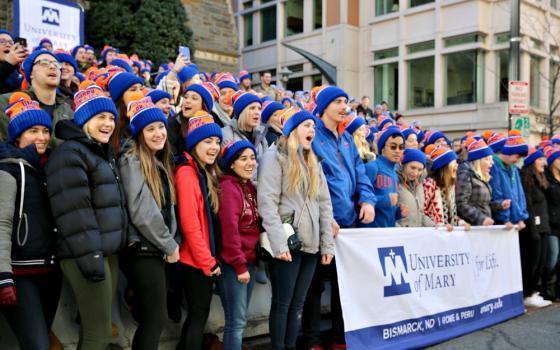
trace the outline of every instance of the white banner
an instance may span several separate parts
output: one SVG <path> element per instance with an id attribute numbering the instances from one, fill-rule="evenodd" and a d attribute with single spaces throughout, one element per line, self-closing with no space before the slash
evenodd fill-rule
<path id="1" fill-rule="evenodd" d="M 336 240 L 336 260 L 346 339 L 349 349 L 383 349 L 416 348 L 439 342 L 480 329 L 524 313 L 518 237 L 517 230 L 506 231 L 501 227 L 473 227 L 471 231 L 466 232 L 458 228 L 452 233 L 432 228 L 343 229 Z"/>
<path id="2" fill-rule="evenodd" d="M 68 50 L 84 42 L 84 14 L 81 6 L 66 0 L 14 0 L 14 35 L 21 37 L 26 38 L 30 49 L 34 49 L 39 43 L 42 38 L 49 38 L 53 43 L 53 49 L 61 48 Z"/>

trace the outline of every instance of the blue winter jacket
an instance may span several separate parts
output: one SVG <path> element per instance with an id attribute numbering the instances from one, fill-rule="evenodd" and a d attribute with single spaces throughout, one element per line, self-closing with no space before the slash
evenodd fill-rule
<path id="1" fill-rule="evenodd" d="M 491 179 L 489 183 L 492 189 L 492 201 L 496 204 L 500 204 L 507 199 L 511 199 L 511 204 L 510 209 L 493 211 L 493 219 L 500 223 L 510 222 L 515 224 L 522 220 L 528 220 L 528 213 L 526 205 L 526 200 L 521 180 L 520 171 L 516 165 L 507 166 L 502 162 L 498 156 L 494 155 L 494 164 L 490 171 Z M 493 208 L 499 205 L 494 205 Z"/>
<path id="2" fill-rule="evenodd" d="M 357 149 L 350 135 L 346 132 L 336 135 L 324 125 L 321 120 L 316 119 L 316 133 L 312 147 L 321 162 L 322 168 L 327 180 L 332 203 L 334 220 L 342 227 L 352 227 L 358 219 L 356 208 L 357 204 L 368 203 L 375 205 L 376 201 L 373 193 L 373 189 L 371 184 L 365 173 L 364 164 L 360 157 Z"/>
<path id="3" fill-rule="evenodd" d="M 395 227 L 396 220 L 400 218 L 400 211 L 397 205 L 391 207 L 389 194 L 392 193 L 398 194 L 398 176 L 395 169 L 396 165 L 384 157 L 380 155 L 376 161 L 375 160 L 377 167 L 373 166 L 366 167 L 368 177 L 373 185 L 375 197 L 377 202 L 376 207 L 375 220 L 370 224 L 366 225 L 360 224 L 359 227 Z"/>

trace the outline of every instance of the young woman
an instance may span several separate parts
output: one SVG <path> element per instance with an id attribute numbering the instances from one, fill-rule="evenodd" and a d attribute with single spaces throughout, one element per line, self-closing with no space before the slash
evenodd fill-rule
<path id="1" fill-rule="evenodd" d="M 466 229 L 470 229 L 470 225 L 465 223 L 457 214 L 456 196 L 455 192 L 458 166 L 457 159 L 457 154 L 445 145 L 441 146 L 429 145 L 425 150 L 431 162 L 431 168 L 427 178 L 423 181 L 424 195 L 424 213 L 437 225 L 443 225 L 450 231 L 456 226 L 462 225 Z"/>
<path id="2" fill-rule="evenodd" d="M 133 229 L 129 229 L 127 260 L 129 277 L 135 298 L 134 308 L 138 324 L 132 343 L 132 349 L 158 349 L 159 340 L 167 320 L 167 290 L 165 262 L 174 263 L 179 259 L 179 246 L 173 237 L 177 228 L 174 209 L 175 197 L 172 156 L 167 139 L 167 120 L 163 112 L 154 105 L 148 97 L 141 100 L 131 102 L 129 108 L 131 114 L 130 125 L 132 138 L 127 142 L 118 163 L 127 200 L 127 207 Z"/>
<path id="3" fill-rule="evenodd" d="M 103 349 L 110 343 L 112 330 L 111 315 L 111 306 L 117 283 L 118 271 L 117 252 L 126 245 L 126 234 L 128 221 L 125 198 L 121 186 L 109 141 L 115 128 L 117 113 L 114 103 L 104 95 L 103 91 L 89 81 L 81 83 L 81 90 L 75 95 L 75 108 L 74 120 L 62 121 L 57 124 L 55 132 L 58 138 L 65 140 L 52 154 L 46 167 L 48 193 L 52 210 L 56 222 L 58 239 L 57 252 L 63 273 L 76 297 L 81 319 L 79 349 Z"/>
<path id="4" fill-rule="evenodd" d="M 45 181 L 44 165 L 46 160 L 52 126 L 50 116 L 24 93 L 13 93 L 5 113 L 10 119 L 8 126 L 8 141 L 0 144 L 0 187 L 2 191 L 2 200 L 0 204 L 0 309 L 17 338 L 21 349 L 49 349 L 49 331 L 53 322 L 58 304 L 61 286 L 61 273 L 54 263 L 56 231 L 50 208 Z"/>
<path id="5" fill-rule="evenodd" d="M 315 126 L 313 114 L 305 111 L 283 115 L 283 135 L 280 139 L 278 146 L 274 145 L 263 155 L 257 193 L 259 211 L 263 219 L 263 225 L 270 241 L 274 258 L 269 264 L 272 287 L 272 302 L 269 323 L 272 349 L 295 348 L 305 298 L 318 262 L 328 266 L 334 255 L 334 245 L 332 229 L 333 218 L 331 202 L 326 180 L 319 162 L 311 147 L 315 134 Z M 282 223 L 292 219 L 302 244 L 301 250 L 290 251 Z"/>
<path id="6" fill-rule="evenodd" d="M 267 126 L 266 133 L 266 139 L 269 146 L 276 142 L 282 134 L 282 127 L 278 116 L 281 110 L 284 109 L 283 105 L 278 102 L 274 101 L 267 96 L 265 96 L 262 100 L 261 120 L 262 124 Z"/>
<path id="7" fill-rule="evenodd" d="M 378 166 L 376 160 L 376 154 L 372 150 L 371 142 L 368 141 L 367 137 L 372 133 L 367 127 L 363 118 L 354 115 L 347 118 L 344 122 L 346 124 L 346 130 L 350 133 L 362 160 L 363 160 L 366 173 L 370 179 L 378 173 Z"/>
<path id="8" fill-rule="evenodd" d="M 541 279 L 546 257 L 548 241 L 547 237 L 550 233 L 549 213 L 546 192 L 548 190 L 549 184 L 545 174 L 546 164 L 546 158 L 544 152 L 530 147 L 528 154 L 524 161 L 524 166 L 521 171 L 521 180 L 526 200 L 529 216 L 525 230 L 521 230 L 519 237 L 523 283 L 524 304 L 527 306 L 538 307 L 542 307 L 550 305 L 551 301 L 539 296 L 538 289 L 539 280 Z M 543 279 L 541 284 L 545 285 L 548 281 Z"/>
<path id="9" fill-rule="evenodd" d="M 146 96 L 151 97 L 152 101 L 164 114 L 167 119 L 173 116 L 172 112 L 173 110 L 171 102 L 172 96 L 168 93 L 162 90 L 154 89 L 147 93 Z"/>
<path id="10" fill-rule="evenodd" d="M 196 112 L 189 122 L 188 133 L 186 141 L 186 151 L 179 160 L 175 173 L 177 200 L 179 215 L 179 222 L 183 235 L 183 241 L 180 247 L 179 267 L 188 307 L 187 317 L 182 329 L 181 336 L 177 349 L 201 349 L 204 330 L 209 313 L 213 287 L 214 277 L 221 275 L 221 269 L 217 259 L 221 249 L 220 229 L 217 215 L 220 209 L 219 196 L 219 180 L 222 175 L 217 163 L 222 137 L 222 131 L 207 112 Z"/>
<path id="11" fill-rule="evenodd" d="M 202 83 L 200 84 L 192 84 L 186 88 L 185 93 L 182 100 L 181 111 L 169 121 L 169 139 L 173 154 L 177 156 L 182 154 L 185 150 L 185 140 L 188 134 L 189 120 L 191 118 L 197 113 L 203 111 L 208 113 L 212 111 L 213 105 L 218 92 L 213 83 Z"/>
<path id="12" fill-rule="evenodd" d="M 132 101 L 138 100 L 144 96 L 143 91 L 142 93 L 143 80 L 134 74 L 126 72 L 119 72 L 108 78 L 107 88 L 118 112 L 116 121 L 116 125 L 110 141 L 112 149 L 116 156 L 119 154 L 122 147 L 127 139 L 131 137 L 129 118 L 127 115 L 127 110 L 128 104 Z"/>
<path id="13" fill-rule="evenodd" d="M 557 299 L 560 295 L 560 282 L 557 270 L 560 259 L 559 241 L 560 231 L 560 151 L 552 145 L 545 148 L 545 154 L 547 158 L 548 167 L 546 174 L 549 185 L 547 192 L 547 196 L 551 233 L 548 237 L 548 248 L 546 256 L 546 260 L 544 270 L 544 275 L 545 285 L 543 289 L 543 295 L 548 297 L 552 300 Z M 556 278 L 556 283 L 553 282 Z"/>
<path id="14" fill-rule="evenodd" d="M 414 128 L 410 127 L 405 127 L 401 129 L 401 130 L 405 143 L 405 149 L 419 149 L 418 136 Z"/>
<path id="15" fill-rule="evenodd" d="M 257 206 L 257 195 L 256 190 L 251 180 L 256 169 L 256 152 L 253 145 L 244 139 L 225 145 L 222 154 L 222 160 L 223 169 L 226 175 L 220 180 L 220 202 L 219 219 L 222 230 L 222 241 L 221 262 L 222 277 L 218 283 L 219 289 L 225 316 L 224 339 L 224 349 L 238 350 L 242 348 L 242 338 L 247 319 L 247 312 L 255 279 L 257 248 L 260 232 L 260 224 Z"/>
<path id="16" fill-rule="evenodd" d="M 486 144 L 483 140 L 477 140 L 470 138 L 466 141 L 468 152 L 468 159 L 457 173 L 456 194 L 457 211 L 460 218 L 472 225 L 478 225 L 488 226 L 493 224 L 491 204 L 491 189 L 489 184 L 490 176 L 490 169 L 493 165 L 492 156 L 493 152 Z"/>
<path id="17" fill-rule="evenodd" d="M 218 124 L 224 126 L 230 123 L 233 115 L 233 107 L 229 101 L 229 96 L 239 90 L 239 87 L 235 79 L 231 73 L 222 73 L 216 78 L 215 83 L 218 87 L 220 92 L 220 96 L 214 110 L 219 120 Z"/>
<path id="18" fill-rule="evenodd" d="M 253 144 L 257 152 L 257 160 L 261 157 L 268 147 L 265 135 L 265 128 L 261 124 L 261 110 L 262 102 L 255 94 L 238 91 L 231 95 L 230 100 L 233 107 L 233 118 L 231 122 L 222 129 L 224 136 L 223 144 L 226 144 L 233 140 L 247 140 Z"/>
<path id="19" fill-rule="evenodd" d="M 416 149 L 405 149 L 401 163 L 401 167 L 397 171 L 399 179 L 398 198 L 397 202 L 400 208 L 405 208 L 405 212 L 401 219 L 397 220 L 396 225 L 403 227 L 431 227 L 435 226 L 434 222 L 424 213 L 424 192 L 422 184 L 422 179 L 426 165 L 426 157 L 424 153 Z"/>

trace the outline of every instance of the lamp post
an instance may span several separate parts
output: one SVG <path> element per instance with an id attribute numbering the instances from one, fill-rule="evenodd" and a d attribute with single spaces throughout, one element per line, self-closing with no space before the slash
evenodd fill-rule
<path id="1" fill-rule="evenodd" d="M 517 81 L 520 77 L 520 44 L 521 40 L 520 33 L 520 0 L 511 0 L 511 7 L 510 30 L 510 34 L 509 65 L 509 80 Z M 511 130 L 512 115 L 508 113 L 508 130 Z"/>
<path id="2" fill-rule="evenodd" d="M 290 75 L 293 73 L 290 69 L 284 66 L 285 67 L 282 67 L 278 73 L 280 75 L 281 87 L 284 89 L 286 89 L 287 83 L 289 80 Z"/>

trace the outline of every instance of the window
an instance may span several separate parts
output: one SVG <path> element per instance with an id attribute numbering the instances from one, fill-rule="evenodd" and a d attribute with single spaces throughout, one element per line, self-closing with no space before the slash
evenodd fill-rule
<path id="1" fill-rule="evenodd" d="M 465 44 L 473 43 L 484 42 L 485 35 L 481 33 L 468 33 L 470 34 L 462 35 L 458 36 L 444 39 L 445 48 L 446 47 L 455 46 Z"/>
<path id="2" fill-rule="evenodd" d="M 394 47 L 396 48 L 393 48 L 377 51 L 374 53 L 374 59 L 376 60 L 380 60 L 388 58 L 397 57 L 398 57 L 399 52 L 398 47 Z"/>
<path id="3" fill-rule="evenodd" d="M 539 50 L 543 50 L 544 45 L 542 41 L 537 39 L 529 38 L 529 48 L 532 49 Z"/>
<path id="4" fill-rule="evenodd" d="M 409 7 L 413 7 L 420 6 L 425 4 L 432 3 L 435 1 L 433 0 L 410 0 Z"/>
<path id="5" fill-rule="evenodd" d="M 509 43 L 510 37 L 510 33 L 508 32 L 504 33 L 496 34 L 495 37 L 495 43 L 498 44 Z"/>
<path id="6" fill-rule="evenodd" d="M 497 57 L 497 61 L 496 76 L 497 82 L 498 102 L 508 101 L 509 72 L 509 51 L 503 50 L 496 52 Z"/>
<path id="7" fill-rule="evenodd" d="M 540 91 L 541 89 L 541 69 L 542 59 L 535 56 L 531 56 L 530 73 L 530 80 L 529 85 L 530 91 L 530 105 L 534 107 L 541 107 Z"/>
<path id="8" fill-rule="evenodd" d="M 323 79 L 321 74 L 316 74 L 318 75 L 314 75 L 311 77 L 312 87 L 319 86 L 323 85 L 322 84 Z"/>
<path id="9" fill-rule="evenodd" d="M 304 29 L 303 15 L 303 0 L 287 0 L 285 7 L 285 12 L 286 16 L 285 20 L 286 32 L 286 36 L 302 33 Z"/>
<path id="10" fill-rule="evenodd" d="M 434 57 L 429 57 L 411 60 L 408 63 L 409 86 L 408 89 L 408 109 L 426 107 L 434 107 Z"/>
<path id="11" fill-rule="evenodd" d="M 245 9 L 252 8 L 253 6 L 253 1 L 245 1 L 247 2 L 243 3 L 243 8 Z"/>
<path id="12" fill-rule="evenodd" d="M 484 72 L 483 55 L 482 51 L 473 50 L 471 51 L 459 52 L 445 55 L 445 65 L 446 69 L 445 84 L 445 99 L 446 105 L 452 105 L 479 102 L 483 102 L 483 76 Z"/>
<path id="13" fill-rule="evenodd" d="M 303 77 L 299 77 L 295 78 L 290 78 L 286 84 L 286 90 L 289 90 L 293 92 L 303 90 Z"/>
<path id="14" fill-rule="evenodd" d="M 376 16 L 379 16 L 384 15 L 390 13 L 399 11 L 399 0 L 376 0 L 376 13 L 375 11 Z"/>
<path id="15" fill-rule="evenodd" d="M 407 46 L 408 52 L 409 54 L 413 54 L 419 52 L 433 50 L 435 47 L 435 41 L 431 40 L 433 41 L 420 42 L 420 43 L 411 44 Z"/>
<path id="16" fill-rule="evenodd" d="M 396 109 L 398 105 L 398 62 L 379 65 L 374 67 L 374 101 L 387 101 L 390 106 L 395 106 Z"/>
<path id="17" fill-rule="evenodd" d="M 253 45 L 253 14 L 251 13 L 252 14 L 247 14 L 243 16 L 244 24 L 244 46 L 249 46 Z"/>
<path id="18" fill-rule="evenodd" d="M 293 73 L 299 72 L 303 72 L 304 68 L 304 65 L 302 64 L 295 64 L 297 65 L 293 65 L 286 67 Z"/>
<path id="19" fill-rule="evenodd" d="M 276 6 L 272 6 L 264 9 L 261 12 L 261 42 L 264 42 L 276 39 Z"/>
<path id="20" fill-rule="evenodd" d="M 313 3 L 313 29 L 318 29 L 322 28 L 322 19 L 323 15 L 322 6 L 322 0 L 314 0 Z"/>

